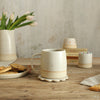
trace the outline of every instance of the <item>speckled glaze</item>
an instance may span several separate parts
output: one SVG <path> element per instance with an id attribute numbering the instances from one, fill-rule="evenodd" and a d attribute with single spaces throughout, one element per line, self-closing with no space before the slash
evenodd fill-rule
<path id="1" fill-rule="evenodd" d="M 16 49 L 15 42 L 14 30 L 0 30 L 0 62 L 3 61 L 13 61 L 17 59 L 16 53 Z"/>
<path id="2" fill-rule="evenodd" d="M 76 39 L 74 38 L 68 38 L 64 39 L 63 49 L 64 48 L 77 48 Z"/>

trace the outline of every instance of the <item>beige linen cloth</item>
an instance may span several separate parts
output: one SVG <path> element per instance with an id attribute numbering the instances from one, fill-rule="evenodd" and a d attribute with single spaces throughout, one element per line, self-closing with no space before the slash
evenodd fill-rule
<path id="1" fill-rule="evenodd" d="M 100 74 L 86 79 L 85 79 L 81 82 L 80 83 L 80 84 L 89 86 L 93 86 L 97 84 L 100 84 Z"/>

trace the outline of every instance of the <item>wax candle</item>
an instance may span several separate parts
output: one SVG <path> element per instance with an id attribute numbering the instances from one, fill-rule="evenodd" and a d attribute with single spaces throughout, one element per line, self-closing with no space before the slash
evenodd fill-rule
<path id="1" fill-rule="evenodd" d="M 80 53 L 79 54 L 79 61 L 78 66 L 82 68 L 91 68 L 92 66 L 92 53 L 88 52 L 82 52 Z"/>

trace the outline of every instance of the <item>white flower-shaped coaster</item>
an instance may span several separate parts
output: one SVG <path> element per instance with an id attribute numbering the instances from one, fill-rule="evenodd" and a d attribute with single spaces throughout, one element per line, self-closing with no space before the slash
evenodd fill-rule
<path id="1" fill-rule="evenodd" d="M 43 81 L 51 82 L 55 82 L 66 81 L 67 78 L 68 80 L 68 76 L 65 77 L 60 79 L 51 79 L 45 78 L 40 75 L 39 74 L 38 78 Z"/>

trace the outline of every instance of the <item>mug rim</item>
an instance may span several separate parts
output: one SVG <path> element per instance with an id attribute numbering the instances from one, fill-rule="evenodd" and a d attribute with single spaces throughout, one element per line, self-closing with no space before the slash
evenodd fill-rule
<path id="1" fill-rule="evenodd" d="M 61 48 L 59 49 L 55 49 L 57 48 L 53 49 L 44 49 L 41 51 L 46 52 L 60 52 L 65 51 L 65 50 Z"/>

